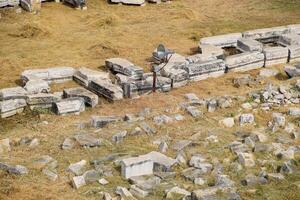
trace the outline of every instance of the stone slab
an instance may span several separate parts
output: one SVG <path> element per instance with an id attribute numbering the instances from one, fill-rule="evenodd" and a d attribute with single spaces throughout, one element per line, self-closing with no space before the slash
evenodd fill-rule
<path id="1" fill-rule="evenodd" d="M 80 98 L 74 97 L 72 98 L 70 98 L 64 99 L 55 103 L 54 104 L 54 112 L 55 110 L 56 114 L 61 115 L 74 114 L 78 114 L 81 112 L 85 111 L 85 108 L 84 99 L 79 97 Z"/>
<path id="2" fill-rule="evenodd" d="M 74 80 L 74 81 L 81 85 L 85 87 L 88 87 L 89 83 L 93 80 L 99 80 L 97 79 L 103 80 L 101 79 L 105 80 L 110 81 L 109 77 L 109 73 L 101 71 L 92 70 L 84 67 L 82 67 L 75 71 L 73 78 Z"/>
<path id="3" fill-rule="evenodd" d="M 262 41 L 263 42 L 273 42 L 277 40 L 280 35 L 285 34 L 289 32 L 289 28 L 288 28 L 284 26 L 279 26 L 281 27 L 277 27 L 258 29 L 246 31 L 242 33 L 244 38 L 249 38 Z"/>
<path id="4" fill-rule="evenodd" d="M 86 89 L 79 87 L 74 88 L 64 89 L 63 93 L 65 98 L 76 97 L 80 97 L 84 99 L 85 104 L 86 104 L 92 107 L 95 107 L 99 102 L 98 96 L 95 94 Z"/>
<path id="5" fill-rule="evenodd" d="M 0 101 L 6 100 L 21 99 L 26 99 L 26 97 L 27 91 L 21 87 L 14 87 L 10 88 L 5 88 L 0 90 Z"/>
<path id="6" fill-rule="evenodd" d="M 121 172 L 123 177 L 127 179 L 133 177 L 137 176 L 148 175 L 153 174 L 153 162 L 148 156 L 142 155 L 142 156 L 127 158 L 122 160 L 121 163 Z"/>
<path id="7" fill-rule="evenodd" d="M 14 100 L 10 100 L 0 101 L 0 110 L 1 118 L 4 118 L 12 116 L 18 113 L 24 112 L 23 111 L 25 106 L 27 105 L 25 100 L 23 99 L 12 99 Z"/>
<path id="8" fill-rule="evenodd" d="M 265 56 L 265 63 L 264 65 L 265 67 L 274 65 L 278 64 L 282 64 L 287 63 L 288 59 L 288 53 L 289 55 L 288 48 L 284 47 L 266 47 L 268 48 L 264 48 L 263 52 Z"/>
<path id="9" fill-rule="evenodd" d="M 237 46 L 237 40 L 243 37 L 241 33 L 229 33 L 231 34 L 220 35 L 208 37 L 202 38 L 201 37 L 199 46 L 204 45 L 214 45 L 220 47 L 233 47 Z"/>
<path id="10" fill-rule="evenodd" d="M 106 81 L 100 80 L 92 80 L 89 86 L 89 90 L 93 91 L 95 93 L 99 96 L 102 96 L 106 98 L 111 101 L 115 101 L 123 99 L 123 91 L 121 87 L 119 86 Z"/>
<path id="11" fill-rule="evenodd" d="M 263 50 L 263 45 L 262 43 L 250 38 L 242 38 L 237 41 L 237 49 L 243 52 L 248 52 L 248 51 L 252 52 L 253 51 L 257 51 L 262 52 Z"/>

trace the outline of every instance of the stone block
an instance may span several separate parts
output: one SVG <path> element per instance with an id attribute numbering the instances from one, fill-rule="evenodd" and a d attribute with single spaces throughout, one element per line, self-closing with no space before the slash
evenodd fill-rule
<path id="1" fill-rule="evenodd" d="M 238 152 L 238 159 L 239 163 L 246 167 L 254 167 L 255 165 L 254 157 L 253 154 L 249 153 L 244 153 L 240 152 L 239 154 Z"/>
<path id="2" fill-rule="evenodd" d="M 70 67 L 55 67 L 51 68 L 41 69 L 25 70 L 21 75 L 21 80 L 22 80 L 24 84 L 28 81 L 31 80 L 44 80 L 50 83 L 51 82 L 61 83 L 62 82 L 72 80 L 75 72 L 74 68 Z"/>
<path id="3" fill-rule="evenodd" d="M 284 26 L 279 26 L 281 27 L 276 27 L 268 28 L 258 29 L 247 31 L 242 33 L 244 38 L 249 38 L 257 40 L 264 42 L 273 42 L 277 40 L 278 40 L 279 36 L 283 34 L 285 34 L 289 32 L 289 28 L 288 28 Z"/>
<path id="4" fill-rule="evenodd" d="M 60 101 L 54 103 L 54 110 L 56 114 L 61 115 L 74 114 L 78 114 L 81 112 L 85 111 L 85 107 L 84 100 L 83 98 L 79 98 L 73 97 L 74 98 L 70 98 L 64 99 Z"/>
<path id="5" fill-rule="evenodd" d="M 290 33 L 288 34 L 284 34 L 279 37 L 278 44 L 282 45 L 283 46 L 298 45 L 300 45 L 300 35 L 294 33 Z"/>
<path id="6" fill-rule="evenodd" d="M 259 52 L 244 52 L 244 53 L 233 55 L 226 57 L 225 60 L 226 66 L 228 71 L 238 72 L 239 71 L 246 71 L 260 68 L 264 66 L 264 54 Z"/>
<path id="7" fill-rule="evenodd" d="M 144 72 L 142 68 L 134 65 L 134 64 L 127 60 L 122 58 L 110 58 L 105 61 L 107 68 L 116 73 L 120 73 L 127 76 L 132 78 L 134 80 L 140 80 L 142 77 Z"/>
<path id="8" fill-rule="evenodd" d="M 42 109 L 52 108 L 53 104 L 53 103 L 57 102 L 61 100 L 61 98 L 53 94 L 41 93 L 37 94 L 27 95 L 27 103 L 32 110 L 36 108 L 44 108 Z"/>
<path id="9" fill-rule="evenodd" d="M 288 25 L 287 28 L 288 28 L 290 33 L 300 34 L 300 24 L 294 24 L 292 25 Z"/>
<path id="10" fill-rule="evenodd" d="M 217 46 L 209 44 L 205 44 L 201 45 L 200 43 L 199 47 L 202 54 L 199 55 L 201 55 L 201 59 L 200 60 L 202 61 L 209 60 L 215 57 L 219 59 L 220 59 L 224 58 L 224 49 L 223 49 L 219 46 Z M 203 58 L 204 55 L 207 58 Z"/>
<path id="11" fill-rule="evenodd" d="M 289 77 L 291 78 L 295 77 L 299 77 L 300 75 L 300 64 L 296 64 L 292 65 L 289 65 L 285 66 L 284 70 Z"/>
<path id="12" fill-rule="evenodd" d="M 111 0 L 112 3 L 120 3 L 128 5 L 136 5 L 141 6 L 145 5 L 145 0 Z"/>
<path id="13" fill-rule="evenodd" d="M 65 98 L 76 97 L 80 97 L 84 99 L 85 104 L 90 105 L 88 106 L 94 107 L 98 104 L 99 100 L 97 95 L 93 93 L 86 89 L 79 87 L 75 88 L 64 89 L 63 94 Z"/>
<path id="14" fill-rule="evenodd" d="M 241 33 L 230 33 L 232 34 L 228 34 L 222 35 L 214 36 L 202 38 L 201 37 L 199 46 L 204 45 L 212 45 L 220 47 L 233 47 L 237 46 L 237 40 L 243 37 Z"/>
<path id="15" fill-rule="evenodd" d="M 146 157 L 153 161 L 154 165 L 154 169 L 152 169 L 156 172 L 157 171 L 171 171 L 171 169 L 177 162 L 177 160 L 169 157 L 159 152 L 153 151 L 145 155 Z"/>
<path id="16" fill-rule="evenodd" d="M 21 87 L 14 87 L 12 88 L 5 88 L 0 90 L 0 101 L 7 100 L 22 99 L 26 99 L 27 91 Z"/>
<path id="17" fill-rule="evenodd" d="M 15 100 L 10 100 L 0 101 L 0 110 L 1 118 L 6 118 L 15 115 L 15 114 L 23 112 L 25 106 L 27 105 L 25 100 L 23 99 L 13 99 Z"/>
<path id="18" fill-rule="evenodd" d="M 41 0 L 20 0 L 20 6 L 25 10 L 29 12 L 39 12 L 41 9 Z"/>
<path id="19" fill-rule="evenodd" d="M 263 44 L 260 42 L 259 42 L 256 40 L 249 38 L 242 38 L 237 41 L 237 49 L 243 52 L 247 52 L 248 51 L 252 52 L 253 51 L 257 51 L 262 52 L 263 48 Z"/>
<path id="20" fill-rule="evenodd" d="M 137 176 L 148 175 L 153 174 L 153 162 L 148 156 L 142 155 L 143 156 L 127 158 L 122 160 L 121 163 L 121 173 L 123 177 L 127 179 L 132 177 Z"/>
<path id="21" fill-rule="evenodd" d="M 93 70 L 83 67 L 82 67 L 75 71 L 73 78 L 75 82 L 76 81 L 79 84 L 85 87 L 88 87 L 89 83 L 93 80 L 98 80 L 98 79 L 102 80 L 106 80 L 109 82 L 110 82 L 109 75 L 110 74 L 102 71 L 99 71 Z"/>
<path id="22" fill-rule="evenodd" d="M 289 53 L 288 48 L 284 47 L 266 47 L 268 48 L 264 48 L 263 52 L 265 56 L 265 62 L 264 66 L 266 67 L 278 64 L 284 64 L 288 62 L 288 57 Z"/>
<path id="23" fill-rule="evenodd" d="M 112 116 L 92 116 L 91 119 L 91 125 L 95 128 L 102 128 L 111 123 L 113 123 L 121 120 L 121 118 L 120 117 Z"/>
<path id="24" fill-rule="evenodd" d="M 289 62 L 291 63 L 295 62 L 300 61 L 300 45 L 290 45 L 292 46 L 287 46 L 287 47 L 289 50 Z"/>
<path id="25" fill-rule="evenodd" d="M 29 94 L 48 93 L 50 92 L 50 87 L 48 82 L 43 80 L 30 80 L 25 84 L 24 88 L 27 92 Z"/>
<path id="26" fill-rule="evenodd" d="M 206 79 L 210 77 L 217 77 L 221 76 L 225 73 L 225 69 L 226 67 L 224 61 L 219 59 L 217 60 L 208 61 L 197 63 L 195 63 L 189 64 L 185 66 L 185 70 L 188 72 L 189 78 L 190 80 L 197 81 Z"/>
<path id="27" fill-rule="evenodd" d="M 99 96 L 102 96 L 106 98 L 110 101 L 115 101 L 123 99 L 123 91 L 121 87 L 117 85 L 111 83 L 107 81 L 99 80 L 92 80 L 89 86 L 89 90 L 93 91 L 95 93 Z"/>
<path id="28" fill-rule="evenodd" d="M 72 184 L 75 189 L 79 189 L 81 187 L 86 185 L 86 184 L 84 176 L 74 176 L 72 179 Z"/>

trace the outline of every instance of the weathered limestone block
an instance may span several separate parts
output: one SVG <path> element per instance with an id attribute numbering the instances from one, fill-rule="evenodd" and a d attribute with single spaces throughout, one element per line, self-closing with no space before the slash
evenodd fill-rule
<path id="1" fill-rule="evenodd" d="M 99 147 L 101 144 L 101 140 L 93 135 L 89 134 L 82 133 L 75 135 L 74 138 L 80 145 L 80 146 L 85 147 L 90 147 L 88 148 L 95 147 Z"/>
<path id="2" fill-rule="evenodd" d="M 101 79 L 109 81 L 109 73 L 104 72 L 100 71 L 93 70 L 83 67 L 81 67 L 75 72 L 73 77 L 74 81 L 75 81 L 79 84 L 85 87 L 88 87 L 89 83 L 93 80 L 96 80 Z"/>
<path id="3" fill-rule="evenodd" d="M 53 104 L 53 103 L 58 102 L 61 98 L 53 94 L 41 93 L 37 94 L 27 95 L 27 103 L 32 111 L 35 108 L 52 108 Z"/>
<path id="4" fill-rule="evenodd" d="M 123 99 L 123 91 L 120 86 L 116 85 L 106 81 L 100 80 L 92 80 L 89 86 L 89 89 L 96 93 L 98 96 L 102 96 L 106 98 L 111 101 L 114 101 Z"/>
<path id="5" fill-rule="evenodd" d="M 21 79 L 25 85 L 26 81 L 33 80 L 39 79 L 44 80 L 48 82 L 55 82 L 59 83 L 65 81 L 72 80 L 75 70 L 71 67 L 54 67 L 52 68 L 41 69 L 25 70 L 21 75 Z"/>
<path id="6" fill-rule="evenodd" d="M 268 48 L 264 48 L 263 52 L 265 56 L 265 65 L 263 66 L 269 66 L 279 64 L 287 63 L 288 59 L 288 53 L 289 55 L 288 48 L 284 47 L 266 47 Z"/>
<path id="7" fill-rule="evenodd" d="M 246 71 L 260 68 L 264 66 L 264 54 L 259 52 L 244 52 L 244 53 L 228 56 L 225 60 L 225 61 L 228 71 L 234 71 L 232 72 L 242 71 Z"/>
<path id="8" fill-rule="evenodd" d="M 8 6 L 18 6 L 19 4 L 19 0 L 0 0 L 0 8 Z"/>
<path id="9" fill-rule="evenodd" d="M 112 3 L 120 3 L 128 5 L 137 5 L 141 6 L 145 5 L 145 0 L 111 0 Z"/>
<path id="10" fill-rule="evenodd" d="M 6 100 L 21 99 L 26 99 L 26 97 L 27 91 L 21 87 L 15 87 L 11 88 L 5 88 L 0 90 L 0 101 Z"/>
<path id="11" fill-rule="evenodd" d="M 189 64 L 186 67 L 186 71 L 188 72 L 190 80 L 197 81 L 206 79 L 210 77 L 217 77 L 222 76 L 225 72 L 225 68 L 226 68 L 225 64 L 223 60 L 217 59 L 219 60 L 216 60 L 204 62 Z"/>
<path id="12" fill-rule="evenodd" d="M 199 55 L 214 57 L 218 57 L 216 58 L 220 59 L 224 58 L 224 51 L 221 47 L 209 44 L 199 44 L 199 48 L 200 48 L 202 54 Z"/>
<path id="13" fill-rule="evenodd" d="M 29 94 L 47 93 L 51 92 L 50 91 L 50 87 L 48 82 L 43 80 L 29 80 L 24 87 L 24 88 L 28 93 Z"/>
<path id="14" fill-rule="evenodd" d="M 176 88 L 181 87 L 187 84 L 188 80 L 188 72 L 185 70 L 180 68 L 178 64 L 170 63 L 169 63 L 163 68 L 164 64 L 159 65 L 159 68 L 162 68 L 162 70 L 160 71 L 163 77 L 164 76 L 170 78 L 172 81 L 173 79 L 173 87 Z"/>
<path id="15" fill-rule="evenodd" d="M 290 33 L 293 33 L 300 34 L 300 24 L 292 24 L 294 25 L 289 25 L 287 26 L 289 30 Z"/>
<path id="16" fill-rule="evenodd" d="M 127 158 L 122 160 L 121 163 L 121 173 L 123 177 L 127 179 L 132 177 L 137 176 L 148 175 L 153 174 L 153 162 L 148 156 L 142 155 L 142 156 Z"/>
<path id="17" fill-rule="evenodd" d="M 120 118 L 115 116 L 92 116 L 91 119 L 91 125 L 96 128 L 102 128 L 106 126 L 108 124 L 116 122 L 120 120 Z"/>
<path id="18" fill-rule="evenodd" d="M 300 35 L 294 33 L 290 33 L 288 34 L 284 34 L 279 37 L 278 44 L 282 45 L 283 46 L 296 45 L 300 45 Z"/>
<path id="19" fill-rule="evenodd" d="M 241 33 L 230 33 L 232 34 L 228 34 L 222 35 L 214 36 L 203 38 L 200 39 L 200 43 L 199 46 L 204 45 L 214 45 L 220 47 L 233 47 L 237 46 L 237 40 L 243 37 Z"/>
<path id="20" fill-rule="evenodd" d="M 20 0 L 20 6 L 25 10 L 29 12 L 39 12 L 41 9 L 41 0 Z"/>
<path id="21" fill-rule="evenodd" d="M 253 51 L 257 51 L 262 52 L 263 48 L 263 44 L 262 43 L 250 38 L 242 38 L 237 41 L 237 49 L 243 52 L 247 52 L 248 51 L 252 52 Z"/>
<path id="22" fill-rule="evenodd" d="M 249 153 L 239 153 L 238 156 L 239 163 L 246 167 L 254 167 L 255 165 L 254 157 L 253 154 Z"/>
<path id="23" fill-rule="evenodd" d="M 112 70 L 114 72 L 123 74 L 130 77 L 135 80 L 139 80 L 141 79 L 144 72 L 143 69 L 137 66 L 125 59 L 121 58 L 110 58 L 112 59 L 107 59 L 105 62 L 108 69 Z"/>
<path id="24" fill-rule="evenodd" d="M 206 61 L 210 61 L 219 59 L 223 59 L 224 58 L 223 54 L 222 56 L 215 57 L 217 56 L 212 55 L 200 54 L 196 54 L 189 56 L 185 59 L 188 61 L 188 64 L 195 63 L 203 62 Z M 215 48 L 220 48 L 222 51 L 223 53 L 223 49 L 219 47 L 217 47 Z M 203 45 L 206 46 L 210 46 L 208 45 Z"/>
<path id="25" fill-rule="evenodd" d="M 279 26 L 281 27 L 276 27 L 268 28 L 258 29 L 247 31 L 242 33 L 244 38 L 249 38 L 257 40 L 264 42 L 273 42 L 277 40 L 280 35 L 285 34 L 289 32 L 289 30 L 288 28 L 284 26 Z"/>
<path id="26" fill-rule="evenodd" d="M 171 169 L 177 162 L 177 160 L 169 157 L 159 152 L 153 151 L 149 153 L 144 155 L 145 156 L 151 160 L 153 161 L 154 165 L 154 171 L 171 171 Z"/>
<path id="27" fill-rule="evenodd" d="M 24 112 L 23 111 L 25 106 L 27 105 L 25 100 L 23 99 L 12 99 L 14 100 L 10 100 L 0 101 L 0 110 L 1 118 L 4 118 L 12 116 L 18 113 Z"/>
<path id="28" fill-rule="evenodd" d="M 289 62 L 293 62 L 300 61 L 300 45 L 290 45 L 292 46 L 287 46 L 287 47 L 289 50 Z"/>
<path id="29" fill-rule="evenodd" d="M 86 89 L 79 87 L 75 88 L 64 89 L 63 93 L 65 98 L 74 97 L 80 97 L 84 99 L 85 104 L 90 105 L 88 106 L 95 107 L 98 103 L 98 96 L 95 94 Z"/>
<path id="30" fill-rule="evenodd" d="M 285 66 L 284 71 L 285 69 L 286 74 L 291 78 L 295 77 L 299 77 L 300 75 L 300 64 L 295 64 L 293 65 L 289 65 Z"/>
<path id="31" fill-rule="evenodd" d="M 75 98 L 70 98 L 64 99 L 55 103 L 54 104 L 54 111 L 59 115 L 63 115 L 70 114 L 75 113 L 73 114 L 78 114 L 81 112 L 85 111 L 85 108 L 84 99 L 79 97 L 80 98 L 77 98 L 73 97 Z"/>

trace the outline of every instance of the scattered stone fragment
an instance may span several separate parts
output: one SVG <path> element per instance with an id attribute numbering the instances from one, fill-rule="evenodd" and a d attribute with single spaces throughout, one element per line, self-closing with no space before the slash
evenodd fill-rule
<path id="1" fill-rule="evenodd" d="M 202 189 L 194 190 L 191 194 L 191 199 L 194 200 L 204 200 L 217 199 L 217 195 L 216 194 L 218 190 L 218 188 L 216 187 L 211 187 L 213 188 Z"/>
<path id="2" fill-rule="evenodd" d="M 172 188 L 167 192 L 166 197 L 166 199 L 173 199 L 177 198 L 175 199 L 180 198 L 181 200 L 181 198 L 185 199 L 184 198 L 191 195 L 192 194 L 188 191 L 184 189 L 180 188 L 176 186 Z"/>
<path id="3" fill-rule="evenodd" d="M 69 165 L 68 170 L 69 171 L 73 173 L 78 176 L 83 174 L 85 170 L 85 165 L 86 167 L 87 161 L 85 160 L 81 160 L 81 161 Z"/>
<path id="4" fill-rule="evenodd" d="M 171 169 L 177 162 L 176 160 L 165 155 L 161 153 L 154 151 L 144 155 L 146 156 L 146 157 L 153 161 L 154 165 L 153 170 L 154 172 L 165 171 L 171 171 Z"/>
<path id="5" fill-rule="evenodd" d="M 288 114 L 292 116 L 300 116 L 300 109 L 298 108 L 289 108 L 288 110 Z"/>
<path id="6" fill-rule="evenodd" d="M 133 195 L 127 190 L 129 189 L 119 186 L 118 186 L 115 191 L 115 193 L 121 196 L 121 197 L 127 199 L 125 198 L 130 198 L 134 199 Z"/>
<path id="7" fill-rule="evenodd" d="M 250 174 L 246 176 L 244 180 L 241 181 L 242 184 L 246 186 L 252 186 L 259 185 L 263 185 L 268 183 L 268 180 L 266 178 L 253 175 L 254 174 Z"/>
<path id="8" fill-rule="evenodd" d="M 142 156 L 136 157 L 126 158 L 121 161 L 121 172 L 123 177 L 127 179 L 132 177 L 137 176 L 153 174 L 153 160 L 147 156 L 143 155 Z"/>
<path id="9" fill-rule="evenodd" d="M 0 162 L 0 170 L 2 170 L 6 171 L 11 174 L 21 175 L 28 174 L 28 169 L 25 167 L 21 165 L 11 165 L 4 163 Z"/>
<path id="10" fill-rule="evenodd" d="M 88 183 L 93 183 L 98 181 L 101 177 L 101 173 L 99 171 L 95 170 L 89 170 L 85 172 L 84 172 L 83 176 L 85 180 L 85 181 L 88 185 Z"/>
<path id="11" fill-rule="evenodd" d="M 0 154 L 6 152 L 7 152 L 11 150 L 10 144 L 10 142 L 9 138 L 4 139 L 0 140 Z"/>
<path id="12" fill-rule="evenodd" d="M 75 135 L 74 137 L 75 139 L 81 146 L 86 147 L 97 147 L 101 145 L 101 140 L 97 138 L 96 139 L 93 135 L 89 134 L 86 134 L 82 133 L 82 134 Z"/>
<path id="13" fill-rule="evenodd" d="M 248 114 L 242 114 L 240 117 L 240 125 L 249 124 L 253 124 L 254 122 L 254 115 L 250 113 L 246 113 Z"/>
<path id="14" fill-rule="evenodd" d="M 147 133 L 145 134 L 152 135 L 157 133 L 156 129 L 150 126 L 145 122 L 142 122 L 140 125 L 140 127 Z"/>
<path id="15" fill-rule="evenodd" d="M 202 112 L 197 108 L 193 106 L 190 106 L 186 107 L 186 109 L 187 113 L 191 115 L 192 117 L 197 118 L 201 116 L 202 114 Z"/>
<path id="16" fill-rule="evenodd" d="M 173 144 L 172 149 L 176 151 L 181 151 L 183 150 L 192 144 L 192 141 L 188 140 L 181 140 L 177 141 L 177 142 Z"/>
<path id="17" fill-rule="evenodd" d="M 111 123 L 116 122 L 120 120 L 121 119 L 115 116 L 92 116 L 91 119 L 91 123 L 94 128 L 102 128 Z"/>
<path id="18" fill-rule="evenodd" d="M 167 151 L 168 147 L 167 143 L 165 142 L 161 142 L 161 144 L 159 146 L 159 151 L 163 153 L 165 153 Z"/>
<path id="19" fill-rule="evenodd" d="M 206 180 L 202 179 L 204 178 L 199 177 L 194 179 L 194 184 L 202 186 L 202 185 L 206 184 Z"/>
<path id="20" fill-rule="evenodd" d="M 280 169 L 280 173 L 287 174 L 292 174 L 296 172 L 297 171 L 297 167 L 294 160 L 291 160 L 284 162 Z"/>
<path id="21" fill-rule="evenodd" d="M 223 120 L 220 120 L 220 124 L 221 124 L 226 127 L 229 128 L 233 127 L 235 123 L 234 120 L 234 118 L 232 117 L 226 117 L 228 118 L 224 118 Z"/>
<path id="22" fill-rule="evenodd" d="M 46 168 L 42 170 L 43 174 L 44 174 L 52 181 L 56 181 L 58 179 L 58 175 L 54 172 Z"/>
<path id="23" fill-rule="evenodd" d="M 75 144 L 73 139 L 71 138 L 66 138 L 63 143 L 61 147 L 63 150 L 69 150 L 73 148 Z"/>
<path id="24" fill-rule="evenodd" d="M 238 156 L 239 163 L 245 166 L 246 167 L 254 167 L 255 165 L 254 156 L 250 153 L 239 153 Z"/>
<path id="25" fill-rule="evenodd" d="M 81 187 L 86 185 L 86 184 L 84 176 L 74 176 L 72 179 L 72 184 L 75 189 L 79 189 Z"/>
<path id="26" fill-rule="evenodd" d="M 135 185 L 131 185 L 130 190 L 129 190 L 133 196 L 138 197 L 136 198 L 140 198 L 142 199 L 148 196 L 149 194 L 149 192 L 144 190 L 143 190 L 137 186 Z"/>
<path id="27" fill-rule="evenodd" d="M 121 142 L 127 135 L 127 131 L 122 131 L 118 133 L 116 133 L 116 134 L 112 136 L 112 141 L 116 143 Z"/>
<path id="28" fill-rule="evenodd" d="M 176 121 L 180 121 L 184 120 L 184 116 L 180 114 L 176 114 L 174 117 L 174 118 Z"/>
<path id="29" fill-rule="evenodd" d="M 99 182 L 98 180 L 99 184 L 104 185 L 110 184 L 109 183 L 105 178 L 101 178 L 100 180 L 99 178 Z"/>
<path id="30" fill-rule="evenodd" d="M 285 66 L 284 71 L 285 69 L 286 74 L 291 78 L 295 77 L 299 77 L 300 75 L 300 64 L 297 64 L 297 63 L 293 65 L 289 65 Z"/>

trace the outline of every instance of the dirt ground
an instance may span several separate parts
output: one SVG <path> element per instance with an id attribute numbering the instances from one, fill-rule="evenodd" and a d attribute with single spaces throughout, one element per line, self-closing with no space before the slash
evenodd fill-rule
<path id="1" fill-rule="evenodd" d="M 200 0 L 175 0 L 170 4 L 148 4 L 143 7 L 115 5 L 109 4 L 104 0 L 89 0 L 87 11 L 80 11 L 59 3 L 49 2 L 43 3 L 41 13 L 37 15 L 24 12 L 17 14 L 11 9 L 0 9 L 0 88 L 16 86 L 21 72 L 27 69 L 57 66 L 70 66 L 77 67 L 84 66 L 95 69 L 104 69 L 104 60 L 111 57 L 124 57 L 148 70 L 150 66 L 149 59 L 154 48 L 161 43 L 181 54 L 188 55 L 196 53 L 198 42 L 201 37 L 252 29 L 300 23 L 300 2 L 296 0 Z M 123 115 L 127 113 L 135 113 L 147 106 L 161 111 L 166 108 L 175 109 L 179 102 L 183 101 L 182 94 L 189 92 L 193 92 L 202 97 L 227 94 L 234 95 L 246 94 L 251 88 L 242 90 L 232 87 L 231 81 L 235 74 L 227 74 L 223 77 L 218 79 L 211 79 L 194 83 L 166 94 L 152 94 L 136 100 L 126 100 L 112 104 L 105 102 L 94 109 L 90 109 L 78 116 L 59 117 L 52 115 L 35 115 L 27 112 L 21 115 L 7 119 L 0 119 L 0 138 L 16 138 L 26 136 L 37 137 L 41 139 L 41 146 L 35 149 L 14 148 L 4 160 L 29 166 L 31 161 L 41 155 L 50 155 L 59 161 L 61 178 L 54 184 L 42 176 L 40 172 L 34 170 L 30 172 L 30 176 L 18 177 L 0 173 L 0 199 L 98 199 L 93 195 L 88 195 L 84 192 L 93 187 L 87 187 L 78 191 L 73 190 L 67 183 L 70 177 L 63 171 L 69 164 L 83 159 L 90 160 L 96 156 L 104 155 L 113 151 L 121 151 L 131 148 L 133 152 L 147 152 L 155 147 L 147 144 L 147 138 L 131 139 L 121 146 L 94 150 L 78 149 L 70 152 L 62 152 L 59 147 L 64 138 L 74 134 L 77 130 L 75 123 L 89 120 L 92 114 Z M 282 186 L 274 190 L 267 188 L 259 188 L 259 196 L 246 194 L 242 197 L 248 199 L 298 199 L 294 192 L 287 192 L 285 196 L 277 196 L 288 188 Z M 198 131 L 206 124 L 206 129 L 210 129 L 209 120 L 200 122 L 198 126 L 190 124 L 179 124 L 159 131 L 170 133 L 175 138 L 179 136 L 184 137 Z M 119 178 L 111 178 L 111 186 L 128 184 Z M 110 127 L 100 135 L 104 137 L 116 131 L 116 127 Z M 299 177 L 291 177 L 292 181 L 299 180 Z M 60 90 L 66 86 L 58 86 L 55 90 Z M 49 125 L 43 125 L 42 121 L 47 121 Z M 263 193 L 267 194 L 275 198 L 268 198 Z M 276 67 L 282 70 L 282 65 Z M 281 82 L 277 79 L 273 82 Z"/>

